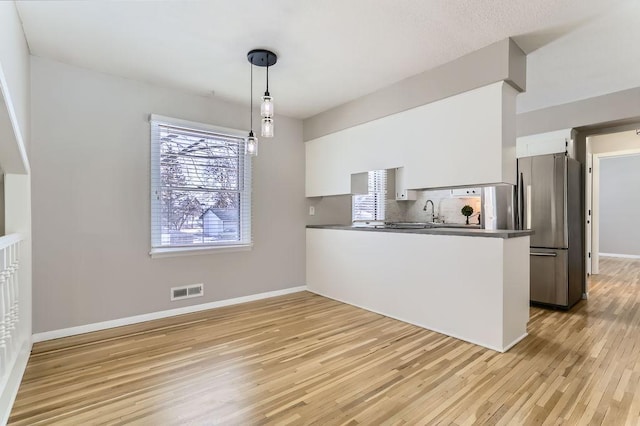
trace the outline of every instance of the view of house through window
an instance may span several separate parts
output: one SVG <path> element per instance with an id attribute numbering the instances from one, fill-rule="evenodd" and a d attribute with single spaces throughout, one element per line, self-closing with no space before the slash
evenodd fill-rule
<path id="1" fill-rule="evenodd" d="M 377 170 L 368 172 L 368 194 L 364 195 L 353 195 L 352 218 L 354 222 L 363 221 L 384 221 L 385 217 L 386 181 L 386 170 Z"/>
<path id="2" fill-rule="evenodd" d="M 234 245 L 251 243 L 250 224 L 250 161 L 244 152 L 244 138 L 237 134 L 229 134 L 206 128 L 186 127 L 183 122 L 166 120 L 161 121 L 152 119 L 152 248 Z"/>

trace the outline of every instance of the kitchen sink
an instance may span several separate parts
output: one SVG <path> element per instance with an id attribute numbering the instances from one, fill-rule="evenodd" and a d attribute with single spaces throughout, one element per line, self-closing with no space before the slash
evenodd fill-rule
<path id="1" fill-rule="evenodd" d="M 466 224 L 447 223 L 419 222 L 394 222 L 390 223 L 386 223 L 378 227 L 389 229 L 419 229 L 442 228 L 456 228 L 477 229 L 481 229 L 481 226 L 476 224 L 464 225 Z"/>
<path id="2" fill-rule="evenodd" d="M 455 223 L 439 223 L 435 224 L 432 224 L 431 227 L 438 228 L 456 228 L 475 229 L 482 229 L 481 225 L 477 224 L 468 224 L 470 225 Z"/>
<path id="3" fill-rule="evenodd" d="M 392 223 L 385 223 L 384 227 L 392 229 L 420 229 L 431 228 L 435 226 L 429 223 L 423 222 L 396 222 Z"/>

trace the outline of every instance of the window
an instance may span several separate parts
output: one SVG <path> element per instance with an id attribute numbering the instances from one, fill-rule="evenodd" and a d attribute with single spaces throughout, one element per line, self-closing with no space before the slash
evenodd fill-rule
<path id="1" fill-rule="evenodd" d="M 352 218 L 354 222 L 361 221 L 384 221 L 385 217 L 386 181 L 386 170 L 377 170 L 368 172 L 368 194 L 364 195 L 354 195 L 353 199 Z"/>
<path id="2" fill-rule="evenodd" d="M 209 248 L 251 246 L 251 166 L 250 157 L 245 155 L 244 132 L 152 115 L 151 120 L 151 231 L 152 247 L 151 254 Z"/>

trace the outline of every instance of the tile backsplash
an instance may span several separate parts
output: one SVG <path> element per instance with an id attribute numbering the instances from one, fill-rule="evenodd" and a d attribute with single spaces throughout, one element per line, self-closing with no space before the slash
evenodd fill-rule
<path id="1" fill-rule="evenodd" d="M 450 196 L 450 190 L 427 190 L 418 192 L 416 201 L 403 201 L 387 200 L 385 204 L 385 221 L 390 222 L 424 222 L 431 221 L 431 208 L 430 204 L 426 212 L 424 209 L 428 199 L 434 203 L 435 213 L 438 218 L 446 223 L 465 223 L 466 218 L 462 215 L 461 210 L 463 206 L 470 205 L 474 211 L 473 215 L 469 219 L 470 224 L 478 224 L 478 215 L 481 210 L 481 198 L 477 197 L 459 198 Z"/>

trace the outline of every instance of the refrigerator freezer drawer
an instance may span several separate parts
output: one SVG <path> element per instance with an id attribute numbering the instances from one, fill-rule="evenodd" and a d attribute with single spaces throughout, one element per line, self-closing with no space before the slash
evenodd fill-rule
<path id="1" fill-rule="evenodd" d="M 569 306 L 568 293 L 568 250 L 540 249 L 531 248 L 530 257 L 530 300 L 534 302 L 560 306 L 565 307 Z"/>

